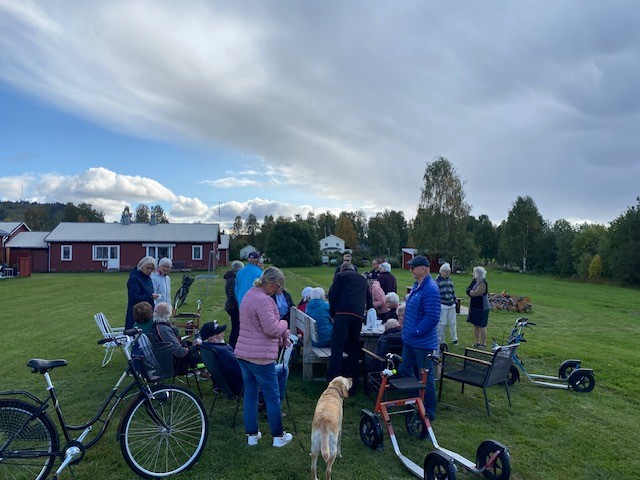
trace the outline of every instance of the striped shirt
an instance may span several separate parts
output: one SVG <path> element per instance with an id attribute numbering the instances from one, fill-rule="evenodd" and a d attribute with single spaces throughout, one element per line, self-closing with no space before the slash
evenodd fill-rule
<path id="1" fill-rule="evenodd" d="M 456 301 L 456 297 L 453 284 L 450 278 L 445 278 L 440 275 L 435 279 L 440 291 L 441 304 L 449 306 L 454 305 Z"/>

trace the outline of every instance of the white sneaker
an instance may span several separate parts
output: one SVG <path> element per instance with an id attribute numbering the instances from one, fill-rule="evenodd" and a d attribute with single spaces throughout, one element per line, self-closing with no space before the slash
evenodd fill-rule
<path id="1" fill-rule="evenodd" d="M 286 445 L 292 441 L 293 437 L 292 433 L 283 432 L 283 435 L 279 437 L 274 437 L 273 440 L 273 447 L 282 447 Z"/>
<path id="2" fill-rule="evenodd" d="M 252 435 L 247 435 L 248 443 L 249 446 L 257 446 L 258 444 L 258 442 L 262 436 L 261 432 L 256 433 L 258 434 Z"/>

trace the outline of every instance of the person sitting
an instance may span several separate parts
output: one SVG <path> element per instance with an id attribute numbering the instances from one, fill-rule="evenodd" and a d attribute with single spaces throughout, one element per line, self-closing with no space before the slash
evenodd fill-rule
<path id="1" fill-rule="evenodd" d="M 396 312 L 398 307 L 400 303 L 399 296 L 394 292 L 390 292 L 385 295 L 385 300 L 388 311 L 379 317 L 384 324 L 388 320 L 393 318 L 397 318 L 397 314 Z"/>
<path id="2" fill-rule="evenodd" d="M 293 301 L 290 293 L 283 288 L 271 296 L 275 302 L 278 309 L 280 315 L 280 319 L 288 321 L 290 317 L 290 310 L 293 305 Z"/>
<path id="3" fill-rule="evenodd" d="M 201 338 L 196 338 L 193 345 L 181 341 L 176 332 L 176 328 L 171 322 L 172 309 L 171 305 L 165 302 L 161 302 L 154 307 L 154 324 L 149 332 L 154 333 L 159 341 L 171 343 L 174 360 L 174 371 L 178 373 L 186 372 L 190 368 L 195 368 L 199 362 L 199 357 L 197 348 L 202 342 Z"/>
<path id="4" fill-rule="evenodd" d="M 329 311 L 329 304 L 326 300 L 325 292 L 322 287 L 316 287 L 311 290 L 310 296 L 310 300 L 307 306 L 306 314 L 315 320 L 318 334 L 318 342 L 311 341 L 314 347 L 329 347 L 331 344 L 331 339 L 333 327 Z"/>
<path id="5" fill-rule="evenodd" d="M 238 361 L 231 346 L 225 342 L 224 335 L 227 325 L 218 325 L 217 321 L 205 323 L 200 330 L 202 341 L 200 348 L 204 350 L 215 350 L 220 360 L 220 367 L 222 375 L 226 380 L 233 394 L 238 395 L 242 390 L 243 385 L 241 368 Z"/>
<path id="6" fill-rule="evenodd" d="M 301 300 L 298 304 L 297 306 L 298 310 L 303 311 L 301 312 L 306 312 L 306 308 L 308 303 L 310 300 L 310 295 L 312 288 L 311 286 L 307 286 L 302 290 L 301 295 Z"/>
<path id="7" fill-rule="evenodd" d="M 378 340 L 376 346 L 376 353 L 380 358 L 385 358 L 386 354 L 390 352 L 400 354 L 403 345 L 402 340 L 402 328 L 399 321 L 393 317 L 385 323 L 385 330 Z M 374 358 L 369 364 L 368 371 L 379 371 L 385 368 L 386 362 L 383 362 Z"/>
<path id="8" fill-rule="evenodd" d="M 405 313 L 406 307 L 406 303 L 402 302 L 403 303 L 400 303 L 396 309 L 396 312 L 397 318 L 401 327 L 403 327 Z"/>
<path id="9" fill-rule="evenodd" d="M 153 326 L 153 308 L 150 303 L 145 301 L 134 304 L 133 311 L 134 327 L 140 329 L 145 334 L 150 332 Z"/>

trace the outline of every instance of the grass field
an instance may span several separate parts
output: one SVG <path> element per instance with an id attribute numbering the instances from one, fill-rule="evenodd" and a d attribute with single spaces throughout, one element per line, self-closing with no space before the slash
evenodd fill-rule
<path id="1" fill-rule="evenodd" d="M 530 296 L 534 307 L 528 318 L 537 323 L 536 330 L 527 332 L 528 342 L 520 346 L 520 355 L 530 373 L 555 374 L 563 359 L 576 358 L 595 371 L 597 386 L 588 394 L 538 387 L 524 381 L 511 388 L 513 407 L 509 409 L 504 391 L 495 387 L 489 390 L 493 417 L 487 419 L 481 390 L 469 387 L 462 396 L 457 385 L 446 383 L 434 426 L 440 444 L 473 460 L 477 447 L 484 438 L 495 438 L 511 447 L 512 479 L 523 480 L 554 479 L 634 479 L 640 470 L 636 442 L 640 435 L 640 348 L 639 290 L 602 285 L 578 283 L 551 278 L 490 271 L 488 275 L 490 290 Z M 25 365 L 29 358 L 66 358 L 70 365 L 52 372 L 68 422 L 79 423 L 91 417 L 124 367 L 124 359 L 118 353 L 107 367 L 100 368 L 103 351 L 95 342 L 100 337 L 92 315 L 102 310 L 114 326 L 124 324 L 127 273 L 96 274 L 37 274 L 27 278 L 0 280 L 0 390 L 24 388 L 44 397 L 44 383 L 41 375 L 32 375 Z M 265 437 L 257 448 L 247 448 L 241 420 L 236 432 L 230 428 L 233 402 L 219 401 L 211 419 L 208 445 L 199 463 L 178 478 L 255 479 L 308 479 L 310 425 L 316 400 L 326 385 L 321 382 L 302 382 L 300 365 L 292 368 L 288 391 L 298 431 L 292 444 L 281 450 L 272 449 L 265 416 L 259 419 Z M 361 393 L 345 402 L 343 456 L 334 467 L 334 479 L 413 479 L 396 458 L 386 435 L 384 451 L 367 450 L 357 436 L 360 410 L 374 405 Z M 77 479 L 126 479 L 135 477 L 123 461 L 116 439 L 116 421 L 102 440 L 74 470 Z M 224 309 L 224 284 L 221 276 L 211 281 L 197 280 L 192 287 L 185 312 L 199 298 L 203 299 L 204 321 L 229 322 Z M 334 268 L 286 268 L 287 287 L 296 301 L 305 285 L 329 287 Z M 431 443 L 407 436 L 401 417 L 394 421 L 402 452 L 421 465 Z M 505 339 L 517 313 L 491 312 L 488 336 Z M 461 346 L 452 348 L 458 353 L 473 342 L 472 327 L 459 316 L 458 327 Z M 470 275 L 452 276 L 459 296 L 463 296 Z M 400 291 L 412 283 L 408 272 L 395 271 Z M 212 395 L 207 384 L 204 395 L 205 407 L 211 406 Z M 172 273 L 174 292 L 180 284 L 181 273 Z M 291 415 L 284 419 L 286 430 L 292 430 Z M 460 471 L 457 478 L 473 478 L 470 474 Z M 62 478 L 72 478 L 68 471 Z"/>

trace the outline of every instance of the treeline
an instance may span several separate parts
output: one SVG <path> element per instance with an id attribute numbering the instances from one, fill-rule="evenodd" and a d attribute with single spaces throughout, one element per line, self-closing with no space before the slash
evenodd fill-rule
<path id="1" fill-rule="evenodd" d="M 70 202 L 65 204 L 59 203 L 40 203 L 20 201 L 16 202 L 4 201 L 0 203 L 0 221 L 9 222 L 23 222 L 27 224 L 32 231 L 50 231 L 54 228 L 61 222 L 104 222 L 104 212 L 93 209 L 91 204 L 83 203 L 76 205 Z"/>

